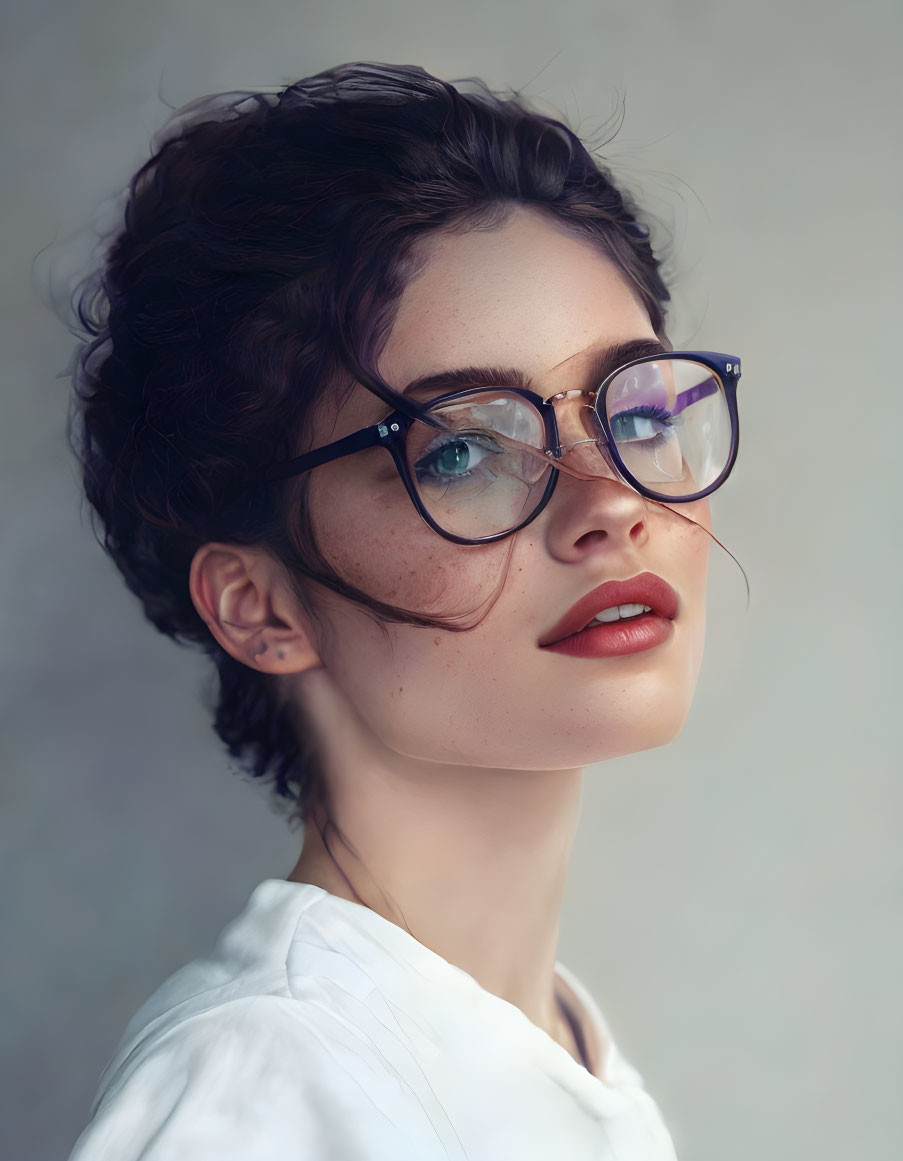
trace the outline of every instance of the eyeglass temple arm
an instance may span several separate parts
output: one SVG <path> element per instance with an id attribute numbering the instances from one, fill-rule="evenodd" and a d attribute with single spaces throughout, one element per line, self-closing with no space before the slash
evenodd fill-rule
<path id="1" fill-rule="evenodd" d="M 299 474 L 320 465 L 378 444 L 386 437 L 386 427 L 383 422 L 357 432 L 319 448 L 284 462 L 267 472 L 264 479 L 269 482 Z"/>
<path id="2" fill-rule="evenodd" d="M 716 393 L 719 389 L 718 383 L 711 378 L 695 386 L 677 394 L 674 406 L 671 410 L 672 414 L 676 414 L 692 404 L 705 397 Z"/>

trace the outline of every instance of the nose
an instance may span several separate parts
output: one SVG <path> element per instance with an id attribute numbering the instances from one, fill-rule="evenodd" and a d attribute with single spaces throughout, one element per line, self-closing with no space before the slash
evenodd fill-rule
<path id="1" fill-rule="evenodd" d="M 641 494 L 610 470 L 576 478 L 560 478 L 554 494 L 540 518 L 543 522 L 537 530 L 544 538 L 549 552 L 554 558 L 566 562 L 580 561 L 600 553 L 616 555 L 639 549 L 649 537 L 646 502 Z M 607 463 L 597 451 L 593 451 L 596 461 L 607 469 Z"/>
<path id="2" fill-rule="evenodd" d="M 550 553 L 562 561 L 576 561 L 599 552 L 618 552 L 629 546 L 635 549 L 647 540 L 646 505 L 640 493 L 622 477 L 612 458 L 608 443 L 595 415 L 593 393 L 574 390 L 549 399 L 555 405 L 559 439 L 558 456 L 551 462 L 572 480 L 561 479 L 545 513 L 544 532 Z"/>
<path id="3" fill-rule="evenodd" d="M 601 432 L 598 438 L 577 440 L 570 443 L 559 445 L 560 456 L 553 461 L 557 468 L 579 479 L 592 480 L 604 478 L 611 479 L 626 483 L 612 458 L 609 447 Z"/>

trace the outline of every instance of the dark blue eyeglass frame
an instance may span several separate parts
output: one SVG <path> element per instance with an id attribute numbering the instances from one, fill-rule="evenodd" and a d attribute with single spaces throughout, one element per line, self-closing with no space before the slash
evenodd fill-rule
<path id="1" fill-rule="evenodd" d="M 411 413 L 396 410 L 381 421 L 324 446 L 273 466 L 261 478 L 261 483 L 267 483 L 301 474 L 323 464 L 374 446 L 383 446 L 392 456 L 395 466 L 416 510 L 429 527 L 446 539 L 462 545 L 477 545 L 495 542 L 512 535 L 534 520 L 547 505 L 556 487 L 561 469 L 585 479 L 600 478 L 579 474 L 554 463 L 562 454 L 554 401 L 569 393 L 563 391 L 547 399 L 527 389 L 516 387 L 481 387 L 476 385 L 445 394 L 413 407 Z M 740 360 L 735 356 L 707 351 L 667 351 L 632 360 L 613 370 L 596 389 L 584 393 L 594 397 L 592 406 L 609 454 L 621 477 L 644 497 L 670 504 L 692 502 L 713 493 L 728 477 L 736 460 L 739 443 L 739 429 L 736 392 L 740 376 Z M 431 422 L 427 414 L 439 404 L 481 393 L 498 394 L 499 390 L 522 398 L 532 404 L 542 417 L 545 433 L 544 453 L 553 471 L 537 504 L 527 517 L 514 527 L 486 537 L 468 538 L 451 533 L 437 524 L 423 504 L 412 477 L 405 450 L 407 432 L 416 419 Z M 726 465 L 717 478 L 705 488 L 688 496 L 676 497 L 655 491 L 644 485 L 631 473 L 622 460 L 606 414 L 605 399 L 611 382 L 626 369 L 643 363 L 676 360 L 694 361 L 705 366 L 715 374 L 723 388 L 731 423 L 731 440 Z M 692 390 L 684 406 L 709 393 L 703 386 Z M 435 425 L 441 430 L 442 424 L 434 419 Z"/>

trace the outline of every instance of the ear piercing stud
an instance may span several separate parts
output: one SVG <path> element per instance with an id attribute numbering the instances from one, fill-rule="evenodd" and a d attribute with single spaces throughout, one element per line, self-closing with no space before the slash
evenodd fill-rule
<path id="1" fill-rule="evenodd" d="M 264 642 L 260 642 L 254 652 L 254 656 L 257 657 L 268 651 L 268 645 Z M 284 649 L 277 649 L 277 655 L 279 659 L 284 659 L 285 655 Z"/>

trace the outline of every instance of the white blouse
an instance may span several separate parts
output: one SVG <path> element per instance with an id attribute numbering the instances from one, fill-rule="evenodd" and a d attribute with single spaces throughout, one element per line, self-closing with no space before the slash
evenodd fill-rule
<path id="1" fill-rule="evenodd" d="M 638 1073 L 621 1055 L 595 1002 L 579 979 L 556 961 L 556 992 L 585 1049 L 586 1068 L 515 1005 L 485 989 L 471 976 L 374 911 L 312 885 L 268 878 L 255 888 L 243 912 L 223 930 L 210 957 L 192 961 L 174 974 L 138 1009 L 101 1078 L 89 1123 L 77 1141 L 70 1161 L 676 1161 L 670 1136 Z"/>

